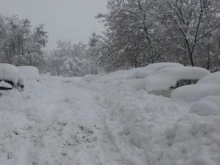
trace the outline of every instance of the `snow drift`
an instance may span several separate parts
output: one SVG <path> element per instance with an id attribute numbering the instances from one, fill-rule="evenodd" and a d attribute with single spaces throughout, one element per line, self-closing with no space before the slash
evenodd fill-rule
<path id="1" fill-rule="evenodd" d="M 174 90 L 171 94 L 171 98 L 174 99 L 179 99 L 187 101 L 192 102 L 198 101 L 204 97 L 208 96 L 219 95 L 220 95 L 220 85 L 206 84 L 194 84 L 196 85 L 191 85 L 180 87 Z"/>

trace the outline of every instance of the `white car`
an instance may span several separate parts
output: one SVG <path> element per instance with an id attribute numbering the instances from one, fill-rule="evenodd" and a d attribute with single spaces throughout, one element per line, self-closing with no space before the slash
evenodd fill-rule
<path id="1" fill-rule="evenodd" d="M 175 89 L 179 87 L 187 85 L 194 84 L 199 80 L 210 73 L 209 71 L 203 68 L 197 67 L 192 67 L 188 66 L 184 67 L 185 66 L 181 66 L 179 67 L 169 67 L 162 69 L 161 69 L 158 71 L 153 75 L 148 76 L 145 80 L 145 89 L 150 93 L 152 93 L 158 95 L 162 95 L 168 97 L 170 97 L 171 92 Z"/>
<path id="2" fill-rule="evenodd" d="M 178 63 L 152 63 L 154 64 L 150 64 L 145 67 L 137 68 L 135 70 L 135 72 L 134 72 L 132 77 L 135 78 L 146 78 L 146 77 L 154 74 L 161 69 L 162 69 L 170 67 L 183 67 L 183 65 Z"/>
<path id="3" fill-rule="evenodd" d="M 197 84 L 193 85 L 185 86 L 174 90 L 171 94 L 171 98 L 173 99 L 177 99 L 184 100 L 190 102 L 194 102 L 198 101 L 204 97 L 209 96 L 215 96 L 220 95 L 220 72 L 216 72 L 216 73 L 209 74 L 197 82 Z"/>
<path id="4" fill-rule="evenodd" d="M 18 66 L 18 69 L 19 71 L 25 79 L 26 80 L 28 81 L 33 80 L 40 81 L 40 77 L 39 70 L 37 67 L 31 66 Z"/>
<path id="5" fill-rule="evenodd" d="M 23 90 L 24 86 L 24 81 L 23 77 L 18 70 L 16 66 L 10 64 L 0 63 L 0 90 L 10 90 L 14 88 L 18 88 Z"/>

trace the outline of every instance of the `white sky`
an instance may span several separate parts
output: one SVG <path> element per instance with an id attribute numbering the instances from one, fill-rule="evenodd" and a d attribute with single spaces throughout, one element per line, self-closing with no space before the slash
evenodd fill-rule
<path id="1" fill-rule="evenodd" d="M 27 18 L 31 21 L 33 26 L 40 24 L 45 24 L 45 28 L 49 35 L 49 42 L 47 46 L 48 49 L 52 49 L 56 47 L 56 41 L 60 39 L 63 40 L 70 40 L 74 43 L 81 41 L 87 43 L 89 37 L 90 37 L 93 31 L 98 33 L 104 29 L 102 23 L 99 23 L 97 19 L 93 18 L 99 13 L 102 12 L 106 12 L 106 6 L 107 0 L 0 0 L 0 13 L 6 16 L 10 16 L 14 14 L 18 15 L 21 18 Z"/>

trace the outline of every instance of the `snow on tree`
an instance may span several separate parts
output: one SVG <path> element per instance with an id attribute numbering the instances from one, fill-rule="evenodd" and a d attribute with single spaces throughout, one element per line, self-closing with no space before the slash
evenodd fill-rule
<path id="1" fill-rule="evenodd" d="M 32 32 L 31 28 L 31 22 L 27 19 L 21 19 L 17 16 L 5 17 L 0 15 L 0 61 L 3 62 L 10 63 L 16 65 L 31 65 L 41 67 L 45 65 L 45 61 L 43 55 L 43 49 L 46 45 L 48 36 L 47 37 L 47 32 L 44 31 L 44 26 L 42 25 L 37 26 Z"/>

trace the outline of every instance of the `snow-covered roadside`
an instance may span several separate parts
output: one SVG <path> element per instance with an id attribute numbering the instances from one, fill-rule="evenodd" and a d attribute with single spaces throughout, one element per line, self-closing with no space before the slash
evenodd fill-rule
<path id="1" fill-rule="evenodd" d="M 34 81 L 27 82 L 25 91 L 21 93 L 15 90 L 4 93 L 0 98 L 0 116 L 1 120 L 0 145 L 0 164 L 9 165 L 27 165 L 31 164 L 36 165 L 58 165 L 62 164 L 69 165 L 77 164 L 82 165 L 92 164 L 90 165 L 104 164 L 115 165 L 124 163 L 117 151 L 117 147 L 113 145 L 107 134 L 104 123 L 104 108 L 98 104 L 96 100 L 98 99 L 95 92 L 89 90 L 78 83 L 74 85 L 70 83 L 63 78 L 59 77 L 50 77 L 44 76 L 41 83 Z M 77 82 L 80 80 L 75 77 L 73 80 Z"/>
<path id="2" fill-rule="evenodd" d="M 220 116 L 200 116 L 188 112 L 190 106 L 184 103 L 180 103 L 174 102 L 167 98 L 148 94 L 145 90 L 141 79 L 120 79 L 113 76 L 104 75 L 102 76 L 92 76 L 85 78 L 68 78 L 45 76 L 41 77 L 42 82 L 30 81 L 25 84 L 25 91 L 21 93 L 14 90 L 3 94 L 0 98 L 0 122 L 1 126 L 0 137 L 0 164 L 7 165 L 27 165 L 31 164 L 36 165 L 103 165 L 117 165 L 121 164 L 130 165 L 198 165 L 219 165 L 220 159 Z"/>

